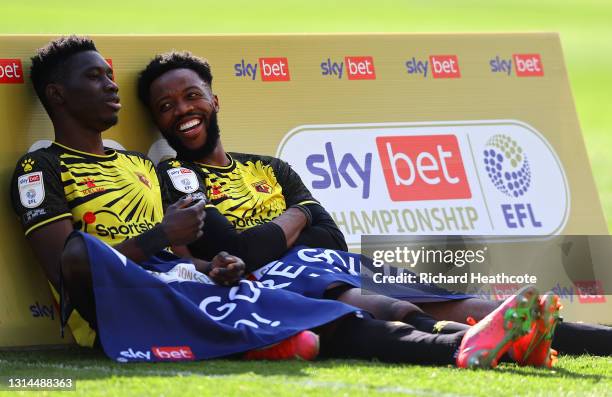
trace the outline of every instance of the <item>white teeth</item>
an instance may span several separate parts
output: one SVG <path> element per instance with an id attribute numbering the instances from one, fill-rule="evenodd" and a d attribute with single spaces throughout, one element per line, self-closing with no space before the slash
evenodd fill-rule
<path id="1" fill-rule="evenodd" d="M 179 124 L 179 129 L 180 131 L 184 131 L 193 127 L 200 124 L 201 122 L 202 121 L 198 119 L 194 119 L 192 120 L 187 122 L 180 125 Z"/>

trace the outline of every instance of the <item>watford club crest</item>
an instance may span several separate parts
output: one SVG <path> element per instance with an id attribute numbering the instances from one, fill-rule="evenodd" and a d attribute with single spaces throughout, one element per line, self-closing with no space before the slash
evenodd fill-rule
<path id="1" fill-rule="evenodd" d="M 260 193 L 270 194 L 271 192 L 271 188 L 269 184 L 263 180 L 262 180 L 252 184 L 256 191 Z"/>
<path id="2" fill-rule="evenodd" d="M 135 172 L 136 175 L 141 183 L 142 183 L 150 189 L 152 189 L 152 185 L 149 179 L 144 174 L 139 172 Z"/>

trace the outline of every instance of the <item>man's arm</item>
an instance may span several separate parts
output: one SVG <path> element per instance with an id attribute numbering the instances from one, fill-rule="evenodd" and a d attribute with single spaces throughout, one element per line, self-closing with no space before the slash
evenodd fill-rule
<path id="1" fill-rule="evenodd" d="M 179 200 L 175 203 L 167 207 L 166 211 L 161 223 L 149 230 L 136 237 L 124 241 L 113 247 L 130 259 L 137 263 L 142 262 L 161 250 L 169 246 L 178 246 L 187 244 L 202 236 L 205 216 L 205 204 L 202 200 L 192 205 L 192 197 L 188 196 Z"/>
<path id="2" fill-rule="evenodd" d="M 148 231 L 136 237 L 129 239 L 113 247 L 130 259 L 137 263 L 144 261 L 157 252 L 172 244 L 186 244 L 196 239 L 202 235 L 202 227 L 205 215 L 203 202 L 189 207 L 191 199 L 187 199 L 170 206 L 161 223 Z M 27 240 L 36 258 L 42 266 L 45 274 L 55 288 L 59 289 L 59 272 L 60 260 L 67 238 L 74 229 L 71 220 L 62 219 L 34 229 L 28 236 Z"/>
<path id="3" fill-rule="evenodd" d="M 348 249 L 346 242 L 342 233 L 330 215 L 312 195 L 308 188 L 305 186 L 300 176 L 293 170 L 289 164 L 279 159 L 274 159 L 271 163 L 274 169 L 278 181 L 282 188 L 286 203 L 289 208 L 296 206 L 305 211 L 308 215 L 310 221 L 308 227 L 304 227 L 299 236 L 293 244 L 288 245 L 288 247 L 295 245 L 305 245 L 311 247 L 336 249 L 345 251 Z"/>
<path id="4" fill-rule="evenodd" d="M 312 222 L 311 226 L 304 229 L 294 243 L 295 246 L 304 245 L 310 247 L 327 248 L 344 251 L 349 250 L 343 234 L 329 213 L 319 204 L 305 204 L 309 211 L 312 217 Z"/>
<path id="5" fill-rule="evenodd" d="M 33 252 L 35 257 L 42 266 L 45 274 L 47 278 L 58 292 L 59 288 L 60 273 L 59 269 L 60 265 L 60 260 L 64 247 L 67 238 L 73 230 L 73 226 L 71 220 L 63 219 L 41 227 L 31 232 L 28 236 L 27 240 L 29 245 Z"/>
<path id="6" fill-rule="evenodd" d="M 287 245 L 284 232 L 281 226 L 273 222 L 269 222 L 238 232 L 232 223 L 212 205 L 207 205 L 206 212 L 206 220 L 201 238 L 188 245 L 190 251 L 195 257 L 210 260 L 220 251 L 226 251 L 243 259 L 247 266 L 245 271 L 250 272 L 282 256 L 287 249 Z"/>

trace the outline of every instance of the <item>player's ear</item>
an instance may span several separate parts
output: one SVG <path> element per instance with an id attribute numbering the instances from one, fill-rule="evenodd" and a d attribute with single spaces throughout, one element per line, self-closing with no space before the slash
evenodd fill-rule
<path id="1" fill-rule="evenodd" d="M 220 108 L 219 103 L 219 101 L 217 95 L 213 94 L 213 100 L 214 108 L 215 112 L 218 112 Z"/>
<path id="2" fill-rule="evenodd" d="M 45 89 L 45 93 L 48 103 L 52 105 L 60 105 L 65 102 L 64 97 L 64 91 L 63 86 L 55 83 L 49 83 Z"/>

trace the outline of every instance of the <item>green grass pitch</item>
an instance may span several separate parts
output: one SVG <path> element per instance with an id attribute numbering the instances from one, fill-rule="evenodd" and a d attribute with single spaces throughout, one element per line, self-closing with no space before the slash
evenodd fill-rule
<path id="1" fill-rule="evenodd" d="M 200 396 L 275 396 L 283 395 L 329 396 L 369 396 L 373 395 L 424 396 L 515 396 L 519 395 L 594 396 L 612 395 L 612 359 L 585 356 L 576 358 L 561 358 L 554 370 L 529 368 L 503 364 L 495 370 L 463 370 L 455 368 L 382 364 L 382 363 L 351 360 L 334 360 L 314 362 L 248 362 L 217 360 L 187 363 L 121 364 L 111 362 L 101 354 L 87 349 L 74 348 L 66 351 L 26 352 L 0 352 L 0 376 L 73 377 L 76 381 L 76 392 L 64 392 L 66 396 L 82 395 L 91 396 L 119 395 L 124 396 L 145 396 L 152 395 L 175 396 L 195 395 Z M 60 395 L 58 391 L 47 391 L 51 396 Z"/>
<path id="2" fill-rule="evenodd" d="M 180 1 L 140 0 L 85 3 L 80 0 L 3 1 L 0 14 L 0 34 L 31 33 L 219 33 L 368 32 L 487 32 L 552 31 L 560 32 L 577 109 L 603 207 L 608 220 L 612 218 L 612 158 L 609 154 L 612 138 L 609 128 L 612 123 L 612 23 L 612 3 L 604 0 L 540 1 L 485 1 L 419 0 L 255 1 L 237 0 L 224 2 L 200 0 Z M 586 395 L 599 396 L 612 395 L 612 362 L 611 358 L 583 357 L 562 357 L 554 371 L 503 364 L 495 371 L 468 371 L 451 368 L 390 365 L 373 362 L 338 360 L 314 362 L 246 362 L 219 360 L 192 363 L 119 365 L 92 351 L 72 348 L 68 350 L 0 352 L 0 376 L 72 377 L 77 380 L 76 392 L 68 392 L 67 396 L 81 395 L 94 396 L 117 395 L 211 396 L 328 395 L 341 396 L 381 395 L 442 396 Z M 59 395 L 59 391 L 49 391 L 44 394 Z M 0 392 L 13 397 L 16 392 Z M 34 395 L 42 392 L 17 392 Z"/>

